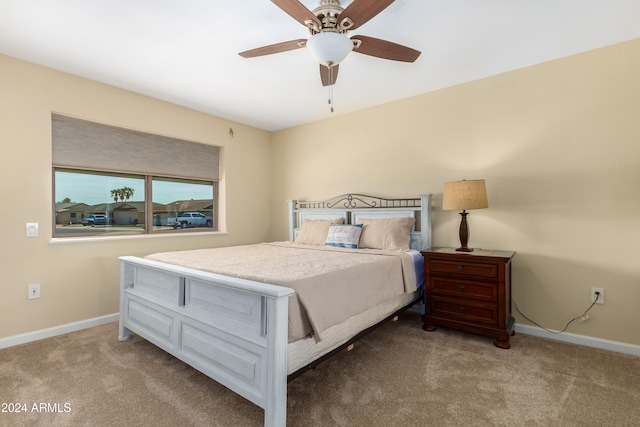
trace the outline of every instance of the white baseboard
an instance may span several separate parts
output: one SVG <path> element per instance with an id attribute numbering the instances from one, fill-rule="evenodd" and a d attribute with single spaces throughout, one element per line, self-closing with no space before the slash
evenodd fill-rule
<path id="1" fill-rule="evenodd" d="M 519 333 L 590 347 L 633 355 L 640 356 L 640 346 L 636 345 L 569 333 L 555 334 L 548 332 L 541 328 L 528 325 L 515 324 L 515 332 Z M 4 338 L 0 338 L 0 349 L 6 348 L 18 345 L 64 334 L 105 324 L 115 322 L 119 320 L 119 313 L 112 314 L 49 328 Z"/>
<path id="2" fill-rule="evenodd" d="M 516 324 L 515 329 L 516 333 L 526 334 L 554 340 L 591 347 L 601 349 L 638 356 L 640 356 L 640 346 L 631 344 L 607 340 L 581 335 L 574 334 L 565 332 L 561 334 L 554 334 L 537 327 L 526 325 Z"/>
<path id="3" fill-rule="evenodd" d="M 0 338 L 0 349 L 18 345 L 64 334 L 101 325 L 117 321 L 119 320 L 119 313 L 114 313 L 112 314 L 103 316 L 71 323 L 31 332 L 8 337 L 4 338 Z"/>

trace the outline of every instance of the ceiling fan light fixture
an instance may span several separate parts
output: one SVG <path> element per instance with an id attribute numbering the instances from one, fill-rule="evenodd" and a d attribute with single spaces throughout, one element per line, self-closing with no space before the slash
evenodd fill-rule
<path id="1" fill-rule="evenodd" d="M 353 50 L 353 43 L 346 35 L 334 32 L 321 32 L 310 37 L 307 41 L 306 46 L 314 58 L 320 63 L 329 67 L 338 64 L 345 59 L 348 54 Z"/>

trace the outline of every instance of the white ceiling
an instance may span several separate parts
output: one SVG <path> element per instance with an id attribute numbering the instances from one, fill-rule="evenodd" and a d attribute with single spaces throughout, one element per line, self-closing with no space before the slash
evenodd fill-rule
<path id="1" fill-rule="evenodd" d="M 321 86 L 318 66 L 305 49 L 249 59 L 240 58 L 238 52 L 283 41 L 308 37 L 307 30 L 268 0 L 0 0 L 0 53 L 67 72 L 256 127 L 273 131 L 388 102 L 612 44 L 640 37 L 640 0 L 398 0 L 388 8 L 352 33 L 385 39 L 420 50 L 422 54 L 414 64 L 394 62 L 353 53 L 341 64 L 337 83 L 334 87 L 334 114 L 328 110 L 328 88 Z M 315 8 L 320 0 L 300 0 L 309 9 Z M 345 8 L 352 0 L 342 0 Z"/>

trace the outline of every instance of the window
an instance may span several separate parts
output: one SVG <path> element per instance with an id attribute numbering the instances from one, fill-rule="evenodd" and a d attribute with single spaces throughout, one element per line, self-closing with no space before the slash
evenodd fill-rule
<path id="1" fill-rule="evenodd" d="M 120 234 L 173 233 L 217 230 L 217 186 L 219 163 L 219 148 L 212 146 L 169 138 L 53 115 L 52 120 L 53 137 L 54 237 Z"/>
<path id="2" fill-rule="evenodd" d="M 145 181 L 144 176 L 125 175 L 121 174 L 92 172 L 59 168 L 54 171 L 56 213 L 54 236 L 75 236 L 89 233 L 93 234 L 118 233 L 145 233 Z"/>
<path id="3" fill-rule="evenodd" d="M 202 227 L 214 229 L 214 204 L 213 193 L 214 189 L 212 185 L 200 181 L 154 177 L 152 181 L 153 219 L 153 230 L 163 230 L 167 228 L 178 229 Z M 174 196 L 183 195 L 178 199 Z"/>

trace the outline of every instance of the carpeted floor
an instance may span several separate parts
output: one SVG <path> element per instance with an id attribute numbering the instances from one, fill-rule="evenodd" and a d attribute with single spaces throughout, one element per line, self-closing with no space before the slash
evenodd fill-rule
<path id="1" fill-rule="evenodd" d="M 504 350 L 494 347 L 490 339 L 440 328 L 432 333 L 422 331 L 419 316 L 407 313 L 397 322 L 387 324 L 357 343 L 354 351 L 343 352 L 291 382 L 288 391 L 288 426 L 640 426 L 640 358 L 518 334 L 512 338 L 512 349 Z M 0 426 L 262 426 L 263 411 L 181 362 L 138 337 L 126 342 L 117 342 L 117 324 L 110 324 L 0 351 Z"/>

